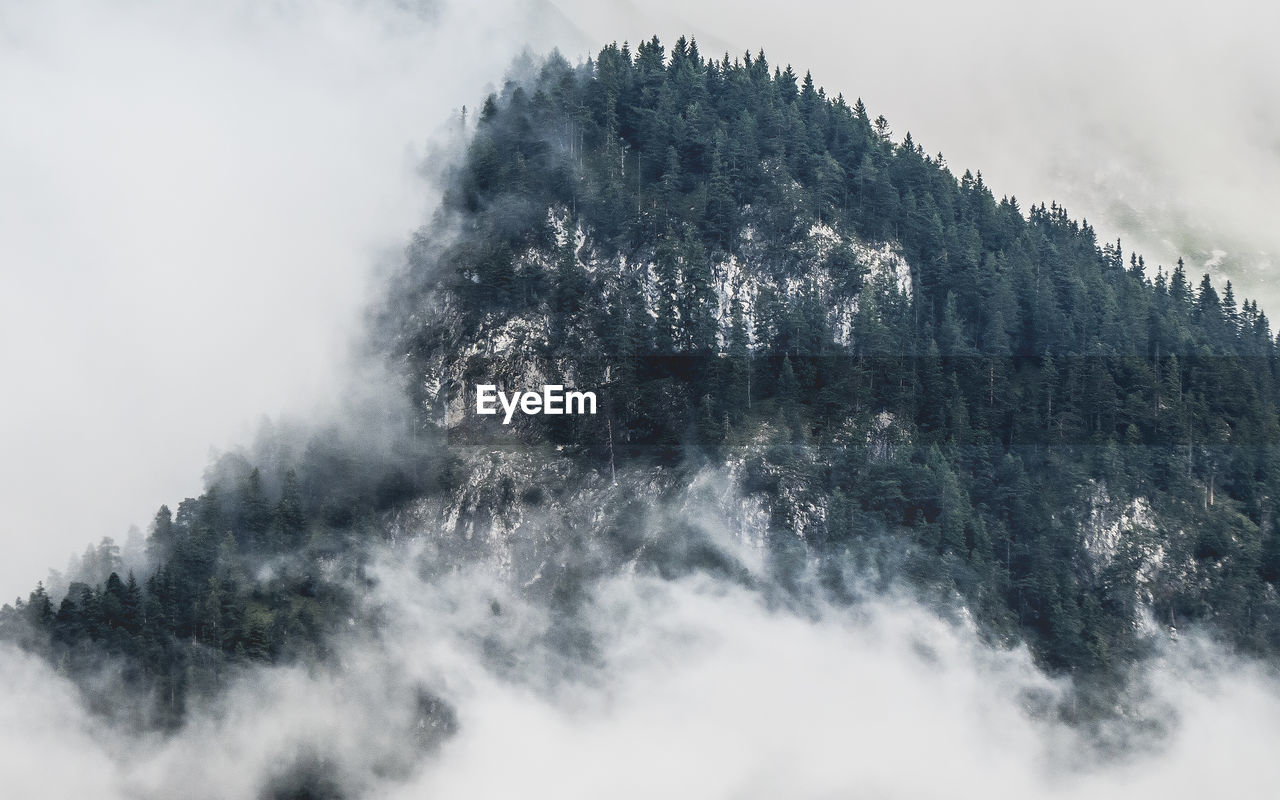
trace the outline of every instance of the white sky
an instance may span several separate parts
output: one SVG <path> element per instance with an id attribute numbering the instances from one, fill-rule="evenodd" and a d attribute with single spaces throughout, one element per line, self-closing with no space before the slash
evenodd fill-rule
<path id="1" fill-rule="evenodd" d="M 144 524 L 157 506 L 197 492 L 210 449 L 245 441 L 261 415 L 309 411 L 330 401 L 375 263 L 396 255 L 430 203 L 413 171 L 426 138 L 456 107 L 476 103 L 521 43 L 560 43 L 568 55 L 584 55 L 606 41 L 693 33 L 707 55 L 764 47 L 771 62 L 810 70 L 828 92 L 855 96 L 954 166 L 980 168 L 995 191 L 1030 201 L 1058 199 L 1109 237 L 1119 234 L 1164 264 L 1184 252 L 1194 266 L 1222 248 L 1222 268 L 1275 309 L 1280 294 L 1267 289 L 1266 253 L 1280 252 L 1272 216 L 1280 206 L 1280 88 L 1269 39 L 1279 28 L 1276 10 L 1239 0 L 1207 5 L 1087 2 L 1053 6 L 992 0 L 963 4 L 794 2 L 535 0 L 451 4 L 420 14 L 393 0 L 259 3 L 134 0 L 30 3 L 0 0 L 0 510 L 0 597 L 12 597 L 103 534 L 122 539 L 130 523 Z"/>

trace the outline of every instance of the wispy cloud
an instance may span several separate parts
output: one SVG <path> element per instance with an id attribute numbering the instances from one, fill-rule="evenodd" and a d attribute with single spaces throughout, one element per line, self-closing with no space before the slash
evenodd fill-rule
<path id="1" fill-rule="evenodd" d="M 0 584 L 14 594 L 99 536 L 122 538 L 129 525 L 147 521 L 157 506 L 197 492 L 210 447 L 243 442 L 261 414 L 305 413 L 328 404 L 347 371 L 348 344 L 359 326 L 370 274 L 379 261 L 396 258 L 433 200 L 416 173 L 428 136 L 464 105 L 475 104 L 523 45 L 546 49 L 565 30 L 564 20 L 521 0 L 486 4 L 373 2 L 54 2 L 0 4 L 0 261 L 0 508 L 0 541 L 6 549 Z"/>

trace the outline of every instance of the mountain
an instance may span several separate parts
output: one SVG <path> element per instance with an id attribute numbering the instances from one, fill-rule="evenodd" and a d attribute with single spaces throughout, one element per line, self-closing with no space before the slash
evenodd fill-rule
<path id="1" fill-rule="evenodd" d="M 594 468 L 724 465 L 769 508 L 771 548 L 803 541 L 810 556 L 839 565 L 860 540 L 885 536 L 905 547 L 926 581 L 957 591 L 996 631 L 1030 640 L 1043 662 L 1056 668 L 1103 671 L 1137 654 L 1149 619 L 1169 628 L 1205 620 L 1244 650 L 1271 654 L 1276 646 L 1277 538 L 1271 521 L 1277 423 L 1275 342 L 1263 311 L 1204 278 L 1193 287 L 1182 265 L 1153 271 L 1056 205 L 1021 209 L 1015 198 L 996 199 L 978 174 L 954 178 L 941 155 L 929 157 L 909 133 L 894 143 L 886 121 L 756 57 L 707 61 L 683 39 L 668 54 L 655 39 L 631 51 L 611 45 L 580 69 L 552 58 L 534 78 L 487 99 L 434 230 L 416 240 L 384 324 L 408 362 L 416 406 L 433 410 L 455 444 L 552 444 Z M 472 386 L 491 381 L 519 387 L 548 383 L 600 388 L 603 412 L 593 417 L 525 417 L 511 434 L 469 411 Z"/>
<path id="2" fill-rule="evenodd" d="M 557 56 L 520 64 L 508 83 L 462 120 L 438 166 L 447 189 L 440 209 L 416 234 L 370 323 L 369 346 L 395 375 L 397 391 L 338 425 L 279 428 L 211 467 L 205 493 L 155 515 L 145 558 L 129 574 L 107 541 L 62 585 L 38 588 L 0 613 L 0 632 L 75 677 L 96 710 L 139 727 L 177 728 L 191 707 L 255 664 L 332 664 L 334 637 L 354 626 L 377 633 L 388 610 L 364 602 L 379 549 L 424 545 L 423 579 L 440 580 L 464 564 L 485 564 L 555 619 L 549 633 L 563 651 L 590 660 L 594 643 L 576 615 L 600 581 L 625 572 L 670 579 L 697 573 L 759 590 L 778 604 L 857 603 L 876 587 L 903 586 L 943 608 L 961 609 L 993 644 L 1027 643 L 1042 667 L 1115 692 L 1156 641 L 1189 626 L 1202 627 L 1238 651 L 1273 660 L 1280 648 L 1280 540 L 1271 499 L 1280 487 L 1277 343 L 1259 306 L 1175 267 L 1153 269 L 1057 206 L 997 199 L 978 173 L 955 176 L 941 155 L 928 155 L 909 133 L 896 140 L 887 121 L 758 55 L 709 60 L 683 38 L 668 51 L 655 38 L 636 47 L 610 45 L 577 67 Z M 511 391 L 556 385 L 597 394 L 596 414 L 478 415 L 475 403 L 480 384 Z M 429 750 L 456 728 L 455 711 L 425 684 L 413 695 L 405 732 Z M 1075 719 L 1110 713 L 1102 702 L 1069 712 Z"/>

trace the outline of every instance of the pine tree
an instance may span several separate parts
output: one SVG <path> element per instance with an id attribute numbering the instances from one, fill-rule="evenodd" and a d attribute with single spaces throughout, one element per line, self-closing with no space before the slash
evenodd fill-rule
<path id="1" fill-rule="evenodd" d="M 717 300 L 713 282 L 712 266 L 700 239 L 692 229 L 687 229 L 682 245 L 683 279 L 679 288 L 679 300 L 677 304 L 689 347 L 695 353 L 708 354 L 718 351 L 717 328 Z"/>
<path id="2" fill-rule="evenodd" d="M 242 542 L 248 547 L 259 548 L 267 545 L 266 536 L 270 524 L 271 516 L 270 507 L 263 489 L 259 469 L 255 467 L 251 470 L 244 483 L 241 500 L 243 531 L 241 535 Z"/>
<path id="3" fill-rule="evenodd" d="M 295 469 L 289 468 L 285 473 L 283 480 L 280 499 L 275 508 L 274 522 L 279 538 L 285 547 L 296 548 L 302 544 L 305 533 L 305 518 L 304 518 L 300 483 Z"/>
<path id="4" fill-rule="evenodd" d="M 31 593 L 25 606 L 26 618 L 33 625 L 39 628 L 49 627 L 53 620 L 55 615 L 52 604 L 42 581 L 37 583 L 37 588 Z"/>
<path id="5" fill-rule="evenodd" d="M 730 248 L 736 228 L 737 204 L 734 198 L 732 184 L 725 163 L 726 137 L 724 130 L 720 129 L 716 133 L 712 153 L 710 180 L 707 189 L 706 231 L 711 240 L 719 247 L 726 250 Z"/>

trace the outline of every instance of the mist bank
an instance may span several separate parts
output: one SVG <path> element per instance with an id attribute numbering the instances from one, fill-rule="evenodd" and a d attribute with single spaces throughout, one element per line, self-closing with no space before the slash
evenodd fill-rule
<path id="1" fill-rule="evenodd" d="M 1233 658 L 1194 634 L 1159 646 L 1159 656 L 1133 673 L 1124 714 L 1096 727 L 1066 723 L 1075 696 L 1071 682 L 1039 672 L 1024 649 L 987 644 L 963 616 L 945 615 L 905 594 L 873 592 L 853 607 L 780 603 L 769 592 L 701 574 L 672 581 L 640 574 L 603 579 L 570 608 L 531 600 L 515 583 L 483 565 L 437 573 L 434 554 L 420 542 L 382 551 L 363 602 L 390 622 L 376 633 L 355 630 L 337 639 L 338 658 L 328 667 L 257 667 L 236 679 L 216 703 L 196 710 L 178 733 L 161 739 L 113 729 L 81 708 L 77 692 L 49 666 L 5 647 L 0 660 L 8 677 L 0 706 L 6 788 L 64 796 L 91 791 L 104 798 L 291 798 L 304 788 L 322 797 L 679 797 L 863 796 L 917 798 L 962 796 L 1061 798 L 1264 796 L 1278 776 L 1272 756 L 1280 738 L 1280 691 L 1266 669 Z"/>

